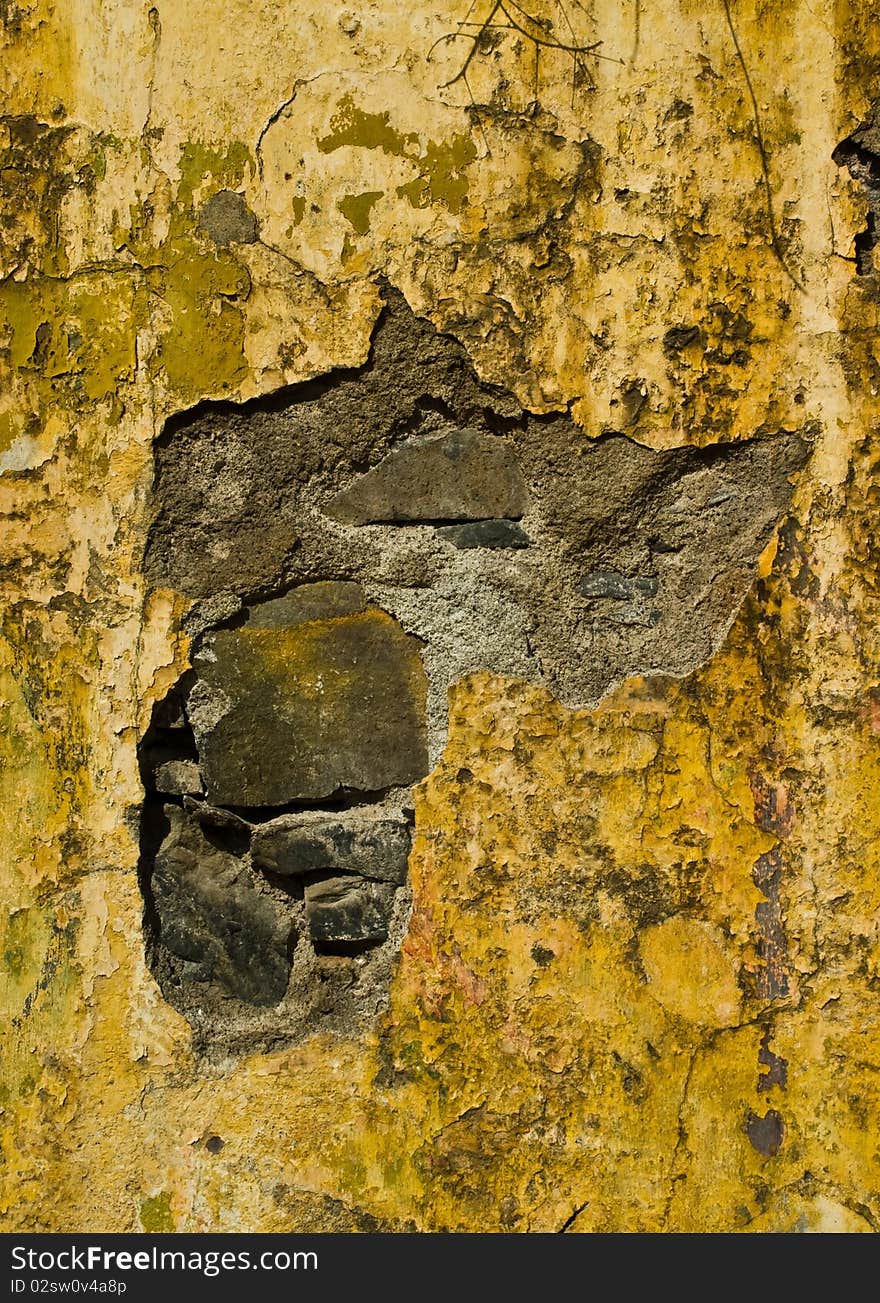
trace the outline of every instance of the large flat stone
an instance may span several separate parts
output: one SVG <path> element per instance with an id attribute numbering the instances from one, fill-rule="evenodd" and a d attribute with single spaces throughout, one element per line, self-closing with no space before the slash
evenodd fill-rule
<path id="1" fill-rule="evenodd" d="M 374 791 L 415 782 L 427 772 L 425 721 L 426 680 L 418 640 L 408 635 L 390 615 L 374 607 L 351 612 L 354 585 L 308 585 L 271 606 L 268 617 L 256 607 L 253 618 L 238 628 L 220 630 L 206 638 L 193 662 L 199 679 L 187 705 L 210 803 L 236 807 L 269 807 L 325 798 L 341 790 Z M 302 618 L 310 605 L 323 613 L 322 618 Z M 335 606 L 326 589 L 344 590 Z"/>
<path id="2" fill-rule="evenodd" d="M 328 818 L 288 815 L 254 828 L 252 844 L 252 860 L 256 868 L 285 876 L 306 874 L 317 871 L 339 870 L 372 879 L 400 883 L 405 881 L 411 838 L 410 826 L 403 818 L 370 818 L 360 813 L 356 818 L 341 816 Z"/>
<path id="3" fill-rule="evenodd" d="M 464 428 L 439 438 L 417 440 L 393 451 L 380 463 L 333 497 L 327 509 L 328 516 L 348 524 L 460 521 L 520 517 L 526 508 L 526 490 L 513 446 L 507 439 Z"/>
<path id="4" fill-rule="evenodd" d="M 169 829 L 157 853 L 151 883 L 152 896 L 158 920 L 158 940 L 177 962 L 181 980 L 216 984 L 231 996 L 256 1005 L 273 1005 L 285 996 L 289 975 L 288 945 L 292 930 L 291 920 L 272 898 L 259 892 L 241 860 L 208 835 L 196 819 L 172 804 L 163 808 Z"/>

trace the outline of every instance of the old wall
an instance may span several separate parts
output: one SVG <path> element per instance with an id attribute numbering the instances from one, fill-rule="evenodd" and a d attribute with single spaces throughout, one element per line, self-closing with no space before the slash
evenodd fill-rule
<path id="1" fill-rule="evenodd" d="M 467 6 L 124 2 L 8 0 L 3 33 L 0 499 L 2 510 L 3 1063 L 4 1226 L 20 1230 L 870 1230 L 878 1228 L 878 786 L 880 711 L 875 463 L 878 277 L 872 247 L 880 172 L 872 105 L 880 101 L 880 35 L 863 5 L 713 0 L 525 8 L 553 26 L 523 25 L 518 7 L 476 6 L 469 20 L 492 21 L 471 54 Z M 330 732 L 345 735 L 350 709 L 380 724 L 392 690 L 375 686 L 396 655 L 414 712 L 388 734 L 412 739 L 374 782 L 362 747 L 332 781 L 242 800 L 217 768 L 208 799 L 254 828 L 296 799 L 338 802 L 339 789 L 378 793 L 413 835 L 406 881 L 356 888 L 398 903 L 365 987 L 355 951 L 318 955 L 320 899 L 264 882 L 250 850 L 217 873 L 273 937 L 275 908 L 300 932 L 286 1006 L 283 940 L 255 1024 L 222 964 L 182 970 L 156 950 L 154 873 L 191 873 L 144 858 L 145 746 L 169 692 L 221 648 L 281 627 L 271 674 L 319 674 L 339 651 L 296 620 L 264 609 L 282 593 L 325 582 L 362 588 L 306 627 L 352 622 L 379 646 L 367 695 L 350 675 Z M 509 449 L 513 488 L 487 506 L 377 507 L 376 469 L 387 455 L 451 438 L 456 451 Z M 319 422 L 308 413 L 343 383 L 357 387 Z M 493 538 L 442 534 L 498 518 Z M 215 723 L 194 714 L 200 765 Z M 384 375 L 370 420 L 361 384 Z M 382 350 L 390 311 L 404 343 Z"/>

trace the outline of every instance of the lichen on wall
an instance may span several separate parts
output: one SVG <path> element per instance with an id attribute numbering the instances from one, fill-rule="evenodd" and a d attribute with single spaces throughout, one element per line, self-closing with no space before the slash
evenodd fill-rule
<path id="1" fill-rule="evenodd" d="M 4 8 L 3 220 L 0 247 L 0 504 L 4 513 L 2 687 L 4 1057 L 0 1090 L 4 1223 L 12 1230 L 872 1231 L 878 1227 L 878 684 L 875 455 L 878 275 L 873 264 L 877 27 L 859 6 L 667 2 L 654 11 L 596 2 L 576 17 L 579 57 L 493 26 L 472 50 L 456 6 L 278 6 L 26 2 Z M 426 759 L 390 781 L 410 790 L 394 814 L 413 846 L 372 998 L 336 1019 L 348 955 L 296 1034 L 279 1018 L 257 1044 L 195 1035 L 144 935 L 143 815 L 157 766 L 186 787 L 190 752 L 149 759 L 161 711 L 218 641 L 238 645 L 273 601 L 322 583 L 362 585 L 362 606 L 307 625 L 324 664 L 323 622 L 382 628 L 423 688 Z M 526 496 L 415 524 L 423 544 L 404 556 L 381 464 L 419 442 L 434 455 L 509 441 Z M 394 301 L 425 360 L 412 407 L 375 440 L 357 405 Z M 286 980 L 285 901 L 274 882 L 254 906 L 271 990 Z M 333 407 L 287 479 L 282 439 L 340 379 L 353 386 L 348 408 Z M 290 922 L 314 939 L 347 909 L 351 883 L 305 895 Z M 264 862 L 275 873 L 304 817 L 273 799 Z M 251 522 L 252 548 L 223 553 L 223 527 Z M 268 829 L 217 787 L 210 804 Z M 197 503 L 187 451 L 216 495 Z M 204 793 L 172 792 L 170 823 Z M 448 618 L 423 615 L 439 584 Z M 253 888 L 224 860 L 237 900 Z M 517 597 L 529 618 L 497 621 Z M 192 731 L 200 764 L 212 730 Z"/>

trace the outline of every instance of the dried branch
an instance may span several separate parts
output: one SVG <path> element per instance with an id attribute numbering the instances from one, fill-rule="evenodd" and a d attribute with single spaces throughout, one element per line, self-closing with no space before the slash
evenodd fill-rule
<path id="1" fill-rule="evenodd" d="M 542 49 L 557 51 L 572 57 L 572 86 L 573 94 L 578 77 L 592 86 L 594 82 L 586 59 L 601 59 L 617 63 L 621 61 L 599 53 L 602 41 L 583 43 L 579 41 L 562 0 L 555 1 L 571 34 L 571 40 L 562 40 L 553 35 L 553 24 L 549 18 L 542 18 L 529 11 L 519 0 L 495 0 L 483 21 L 470 21 L 477 0 L 473 0 L 464 19 L 460 21 L 455 32 L 448 33 L 438 39 L 428 52 L 429 60 L 438 45 L 461 40 L 469 40 L 470 46 L 457 72 L 441 86 L 446 89 L 461 81 L 467 82 L 467 75 L 473 60 L 478 53 L 485 49 L 489 33 L 496 30 L 514 31 L 527 39 L 535 47 L 536 59 Z"/>
<path id="2" fill-rule="evenodd" d="M 805 292 L 804 286 L 788 265 L 780 240 L 776 223 L 775 208 L 769 168 L 769 158 L 764 139 L 760 115 L 754 89 L 737 33 L 733 21 L 729 0 L 722 0 L 726 20 L 751 103 L 756 143 L 759 151 L 766 204 L 770 243 L 775 256 L 781 267 L 790 280 L 799 291 Z"/>

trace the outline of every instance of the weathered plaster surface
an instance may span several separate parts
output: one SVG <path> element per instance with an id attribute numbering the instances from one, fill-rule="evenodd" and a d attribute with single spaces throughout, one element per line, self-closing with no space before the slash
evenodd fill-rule
<path id="1" fill-rule="evenodd" d="M 880 712 L 876 524 L 878 276 L 852 260 L 868 207 L 859 184 L 830 157 L 880 98 L 880 37 L 862 5 L 667 2 L 641 13 L 602 1 L 583 16 L 584 39 L 604 41 L 589 84 L 570 88 L 571 63 L 508 35 L 471 63 L 470 87 L 450 85 L 467 45 L 431 45 L 465 16 L 456 6 L 198 4 L 13 1 L 4 7 L 3 217 L 0 238 L 0 507 L 3 511 L 2 757 L 4 1033 L 0 1127 L 6 1168 L 0 1206 L 8 1229 L 876 1230 L 878 1225 L 878 787 Z M 416 789 L 412 912 L 385 1014 L 362 1034 L 316 1034 L 291 1049 L 219 1061 L 193 1055 L 188 1023 L 166 1003 L 145 964 L 137 867 L 141 786 L 136 753 L 154 707 L 188 665 L 187 596 L 143 579 L 155 440 L 166 418 L 207 398 L 241 400 L 366 360 L 384 275 L 415 310 L 462 341 L 480 374 L 533 412 L 568 411 L 588 440 L 615 431 L 657 451 L 788 432 L 808 439 L 813 452 L 724 644 L 685 678 L 630 679 L 595 708 L 564 707 L 543 685 L 477 671 L 452 686 L 448 740 L 438 764 Z M 752 107 L 726 13 L 752 80 L 772 202 L 772 223 Z"/>

